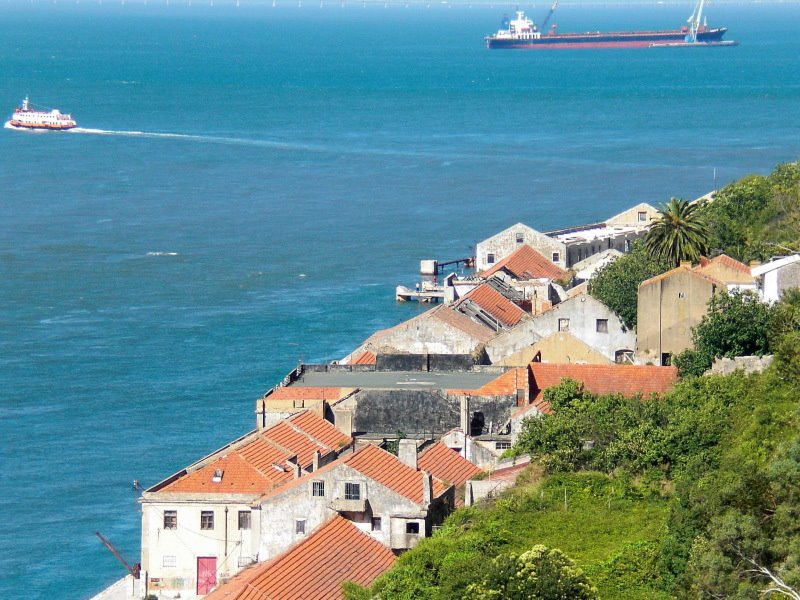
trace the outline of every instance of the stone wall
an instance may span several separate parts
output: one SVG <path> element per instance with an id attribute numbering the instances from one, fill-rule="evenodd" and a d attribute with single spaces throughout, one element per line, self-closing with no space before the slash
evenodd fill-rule
<path id="1" fill-rule="evenodd" d="M 745 356 L 732 358 L 719 358 L 715 359 L 710 370 L 705 374 L 710 375 L 727 375 L 737 371 L 743 371 L 748 374 L 755 373 L 761 373 L 773 363 L 773 355 L 765 355 L 763 356 Z"/>

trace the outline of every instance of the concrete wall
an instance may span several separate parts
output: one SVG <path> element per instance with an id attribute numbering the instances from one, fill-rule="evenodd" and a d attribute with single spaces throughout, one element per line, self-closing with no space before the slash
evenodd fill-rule
<path id="1" fill-rule="evenodd" d="M 161 590 L 193 596 L 197 589 L 197 557 L 216 557 L 217 571 L 217 581 L 232 576 L 242 569 L 240 558 L 247 562 L 257 559 L 260 528 L 260 510 L 252 510 L 249 502 L 243 502 L 241 496 L 231 495 L 212 503 L 189 499 L 169 501 L 153 494 L 144 494 L 142 504 L 142 568 L 149 580 L 149 592 L 154 593 Z M 214 530 L 201 530 L 201 511 L 214 511 Z M 249 530 L 238 530 L 238 511 L 251 511 L 251 526 Z M 177 529 L 164 529 L 164 514 L 165 510 L 175 510 L 177 514 Z M 226 547 L 225 510 L 227 508 L 227 549 Z"/>
<path id="2" fill-rule="evenodd" d="M 777 295 L 779 300 L 783 293 L 790 289 L 800 287 L 800 262 L 795 262 L 766 275 L 775 274 Z"/>
<path id="3" fill-rule="evenodd" d="M 552 255 L 555 251 L 559 254 L 558 260 L 553 262 L 562 268 L 567 269 L 566 256 L 566 246 L 561 242 L 525 225 L 519 223 L 479 243 L 476 248 L 476 270 L 480 272 L 489 268 L 511 254 L 523 244 L 527 244 L 545 256 L 548 260 L 552 260 Z M 494 254 L 495 259 L 493 263 L 486 261 L 489 253 Z M 516 241 L 519 233 L 522 237 L 522 242 Z"/>
<path id="4" fill-rule="evenodd" d="M 606 220 L 606 224 L 611 227 L 616 226 L 649 226 L 650 222 L 659 218 L 660 214 L 656 208 L 646 203 L 640 203 L 635 206 Z"/>
<path id="5" fill-rule="evenodd" d="M 399 549 L 410 547 L 416 544 L 416 540 L 406 536 L 405 521 L 419 522 L 419 534 L 415 538 L 423 538 L 430 529 L 427 507 L 417 504 L 346 465 L 341 465 L 328 471 L 307 476 L 303 482 L 283 493 L 265 500 L 261 508 L 260 560 L 266 560 L 279 554 L 309 535 L 317 528 L 337 513 L 333 507 L 336 500 L 344 499 L 344 483 L 360 483 L 361 497 L 367 501 L 361 504 L 366 510 L 362 512 L 347 512 L 342 514 L 360 529 L 388 547 Z M 324 482 L 325 493 L 323 497 L 312 496 L 312 486 L 314 481 Z M 296 533 L 296 521 L 305 519 L 305 534 Z M 372 517 L 381 517 L 380 528 L 373 529 Z M 402 538 L 394 530 L 399 528 L 402 520 Z M 434 504 L 442 504 L 441 499 Z"/>
<path id="6" fill-rule="evenodd" d="M 715 359 L 710 370 L 705 374 L 727 375 L 740 370 L 748 374 L 755 373 L 760 373 L 767 369 L 773 362 L 773 355 L 765 355 L 763 356 L 747 356 L 731 358 L 719 358 Z"/>
<path id="7" fill-rule="evenodd" d="M 461 396 L 448 395 L 442 390 L 360 390 L 348 404 L 334 407 L 334 413 L 351 411 L 354 433 L 375 436 L 394 436 L 398 430 L 409 436 L 428 436 L 442 433 L 461 426 L 460 412 Z M 516 407 L 516 396 L 483 396 L 471 395 L 469 402 L 470 421 L 477 423 L 482 419 L 482 433 L 494 433 L 510 419 L 512 409 Z M 337 415 L 337 428 L 344 422 L 346 414 Z"/>
<path id="8" fill-rule="evenodd" d="M 398 326 L 369 345 L 376 354 L 398 354 L 403 353 L 424 355 L 429 354 L 448 354 L 465 355 L 472 354 L 480 342 L 461 330 L 451 326 L 432 315 L 432 317 L 416 318 Z"/>
<path id="9" fill-rule="evenodd" d="M 609 249 L 615 249 L 624 253 L 628 252 L 633 240 L 643 237 L 645 231 L 628 231 L 610 235 L 610 236 L 604 239 L 580 241 L 578 240 L 567 242 L 567 263 L 569 268 L 581 261 L 589 257 Z"/>
<path id="10" fill-rule="evenodd" d="M 716 291 L 716 286 L 710 281 L 686 268 L 677 269 L 669 276 L 657 279 L 651 283 L 646 282 L 639 287 L 638 296 L 637 336 L 636 361 L 641 364 L 650 363 L 657 365 L 662 365 L 662 355 L 669 354 L 673 356 L 692 346 L 691 329 L 698 324 L 706 313 L 708 301 Z"/>
<path id="11" fill-rule="evenodd" d="M 376 371 L 432 371 L 461 372 L 470 371 L 475 363 L 475 357 L 471 354 L 377 354 L 376 359 Z"/>
<path id="12" fill-rule="evenodd" d="M 625 330 L 619 318 L 601 302 L 588 295 L 579 295 L 558 304 L 548 311 L 517 327 L 501 334 L 486 344 L 486 351 L 493 364 L 538 342 L 543 338 L 559 332 L 560 319 L 569 319 L 569 333 L 613 362 L 618 350 L 634 350 L 636 339 L 634 332 Z M 598 319 L 607 320 L 607 332 L 598 331 Z M 576 347 L 576 353 L 583 349 Z"/>

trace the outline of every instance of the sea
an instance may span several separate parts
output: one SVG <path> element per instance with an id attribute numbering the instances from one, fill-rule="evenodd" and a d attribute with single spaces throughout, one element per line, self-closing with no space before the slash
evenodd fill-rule
<path id="1" fill-rule="evenodd" d="M 71 112 L 80 127 L 69 133 L 0 132 L 0 598 L 87 599 L 127 573 L 95 535 L 100 531 L 130 564 L 140 560 L 139 486 L 148 487 L 255 427 L 255 400 L 299 363 L 340 359 L 376 330 L 409 318 L 427 307 L 394 302 L 396 284 L 414 285 L 420 260 L 470 257 L 477 242 L 520 221 L 540 230 L 596 222 L 643 201 L 659 205 L 672 197 L 695 198 L 748 174 L 768 174 L 776 164 L 800 158 L 800 5 L 717 3 L 707 10 L 710 25 L 726 25 L 738 48 L 555 51 L 488 51 L 483 41 L 517 5 L 483 3 L 310 1 L 269 3 L 3 1 L 0 5 L 0 111 L 9 116 L 27 94 L 35 105 Z M 563 3 L 554 19 L 562 31 L 680 27 L 692 10 L 691 3 L 587 5 Z M 549 8 L 547 2 L 519 6 L 540 22 Z"/>

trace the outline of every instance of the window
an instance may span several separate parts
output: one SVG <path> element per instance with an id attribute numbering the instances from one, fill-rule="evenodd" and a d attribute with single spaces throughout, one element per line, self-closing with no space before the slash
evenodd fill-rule
<path id="1" fill-rule="evenodd" d="M 214 511 L 201 511 L 201 530 L 214 530 Z"/>
<path id="2" fill-rule="evenodd" d="M 522 244 L 524 241 L 524 234 L 520 232 L 518 232 L 514 235 L 516 235 L 516 243 L 518 244 Z"/>
<path id="3" fill-rule="evenodd" d="M 251 530 L 251 511 L 238 511 L 238 530 Z"/>
<path id="4" fill-rule="evenodd" d="M 608 319 L 597 319 L 596 322 L 596 331 L 602 333 L 608 333 Z"/>
<path id="5" fill-rule="evenodd" d="M 360 500 L 360 484 L 356 483 L 345 483 L 345 500 Z"/>
<path id="6" fill-rule="evenodd" d="M 411 534 L 418 535 L 420 530 L 418 522 L 407 522 L 406 525 L 406 534 Z"/>
<path id="7" fill-rule="evenodd" d="M 680 299 L 684 299 L 685 297 L 685 293 L 683 292 L 678 292 L 678 298 Z"/>
<path id="8" fill-rule="evenodd" d="M 487 264 L 493 264 L 495 261 L 495 254 L 493 253 L 489 253 L 488 252 L 486 262 L 487 260 Z"/>
<path id="9" fill-rule="evenodd" d="M 305 535 L 306 531 L 306 519 L 296 519 L 295 522 L 295 533 L 299 535 Z"/>
<path id="10" fill-rule="evenodd" d="M 556 263 L 559 262 L 560 258 L 560 253 L 558 252 L 553 252 L 552 255 L 552 262 Z"/>
<path id="11" fill-rule="evenodd" d="M 164 513 L 164 523 L 163 527 L 165 530 L 170 529 L 177 529 L 177 510 L 165 510 Z"/>
<path id="12" fill-rule="evenodd" d="M 645 211 L 642 211 L 638 212 L 638 221 L 642 222 L 646 222 L 647 218 L 647 214 Z"/>
<path id="13" fill-rule="evenodd" d="M 371 521 L 372 527 L 372 531 L 380 531 L 381 529 L 381 517 L 373 517 Z"/>
<path id="14" fill-rule="evenodd" d="M 569 318 L 559 318 L 558 321 L 558 331 L 563 332 L 568 332 L 569 330 Z"/>
<path id="15" fill-rule="evenodd" d="M 498 450 L 503 450 L 510 449 L 512 444 L 508 441 L 498 441 L 496 442 L 495 443 L 495 449 Z"/>
<path id="16" fill-rule="evenodd" d="M 162 561 L 162 567 L 177 567 L 176 555 L 164 555 Z"/>
<path id="17" fill-rule="evenodd" d="M 312 481 L 312 497 L 324 497 L 325 495 L 324 481 Z"/>

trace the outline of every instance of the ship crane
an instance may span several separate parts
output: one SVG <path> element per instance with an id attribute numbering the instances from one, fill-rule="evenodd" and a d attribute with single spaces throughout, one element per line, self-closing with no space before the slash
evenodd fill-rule
<path id="1" fill-rule="evenodd" d="M 689 34 L 686 40 L 692 43 L 697 43 L 697 35 L 700 28 L 700 24 L 703 17 L 703 11 L 705 0 L 699 0 L 687 22 L 689 25 Z M 705 26 L 704 22 L 703 26 Z"/>
<path id="2" fill-rule="evenodd" d="M 547 24 L 553 15 L 556 9 L 558 4 L 558 0 L 554 0 L 547 15 L 543 21 L 541 27 L 541 31 L 546 31 Z"/>

